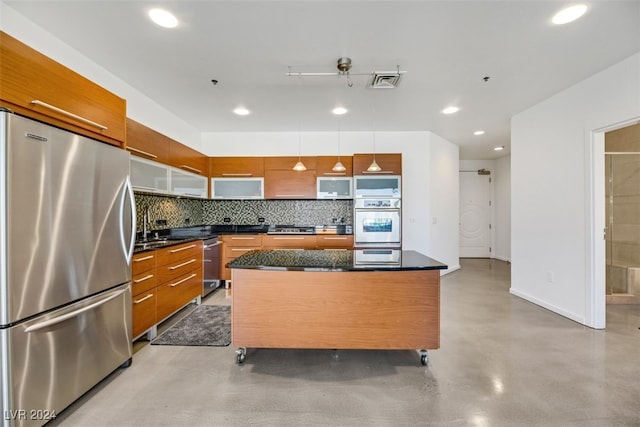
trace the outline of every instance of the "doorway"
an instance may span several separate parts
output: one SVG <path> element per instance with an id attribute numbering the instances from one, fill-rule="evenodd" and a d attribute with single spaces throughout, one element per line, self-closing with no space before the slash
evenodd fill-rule
<path id="1" fill-rule="evenodd" d="M 605 133 L 605 215 L 606 299 L 606 304 L 640 304 L 640 123 Z"/>

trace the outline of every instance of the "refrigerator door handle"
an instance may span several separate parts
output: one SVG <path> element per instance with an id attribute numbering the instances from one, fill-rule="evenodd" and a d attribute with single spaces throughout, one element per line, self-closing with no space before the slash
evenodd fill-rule
<path id="1" fill-rule="evenodd" d="M 131 259 L 135 247 L 136 227 L 136 218 L 135 201 L 131 182 L 129 177 L 127 177 L 124 184 L 124 190 L 122 194 L 123 201 L 121 202 L 122 210 L 120 217 L 120 227 L 121 239 L 123 251 L 127 255 L 127 260 Z M 130 205 L 131 213 L 131 224 L 130 241 L 128 249 L 127 248 L 126 237 L 124 227 L 125 205 L 125 195 L 129 195 L 127 199 Z"/>
<path id="2" fill-rule="evenodd" d="M 89 311 L 118 297 L 128 291 L 128 287 L 118 290 L 111 294 L 96 302 L 84 307 L 51 319 L 27 327 L 24 331 L 26 333 L 35 332 L 49 327 L 62 322 L 71 318 L 76 317 L 85 312 Z"/>

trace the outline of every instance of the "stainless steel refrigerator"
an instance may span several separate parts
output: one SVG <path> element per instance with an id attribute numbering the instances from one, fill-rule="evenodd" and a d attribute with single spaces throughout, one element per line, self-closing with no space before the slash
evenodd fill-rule
<path id="1" fill-rule="evenodd" d="M 121 365 L 128 366 L 132 358 L 130 262 L 135 238 L 135 208 L 129 177 L 129 156 L 126 151 L 0 109 L 0 367 L 2 426 L 31 426 L 44 424 Z"/>

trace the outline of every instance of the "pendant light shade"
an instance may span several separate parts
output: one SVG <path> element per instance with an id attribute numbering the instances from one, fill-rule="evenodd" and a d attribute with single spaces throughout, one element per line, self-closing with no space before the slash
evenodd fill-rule
<path id="1" fill-rule="evenodd" d="M 333 166 L 332 171 L 337 172 L 342 172 L 346 171 L 346 167 L 341 163 L 340 159 L 338 159 L 337 163 Z"/>
<path id="2" fill-rule="evenodd" d="M 299 157 L 299 159 L 298 161 L 293 168 L 294 171 L 304 171 L 307 169 Z"/>
<path id="3" fill-rule="evenodd" d="M 382 170 L 382 169 L 377 163 L 375 159 L 375 154 L 372 162 L 367 169 L 368 172 L 378 172 Z"/>

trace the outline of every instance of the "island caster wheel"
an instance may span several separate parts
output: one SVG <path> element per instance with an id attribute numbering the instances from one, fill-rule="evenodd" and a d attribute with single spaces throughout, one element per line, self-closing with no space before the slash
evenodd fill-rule
<path id="1" fill-rule="evenodd" d="M 236 351 L 236 362 L 237 364 L 241 364 L 244 362 L 246 355 L 246 348 L 241 348 L 237 350 Z"/>
<path id="2" fill-rule="evenodd" d="M 420 361 L 423 366 L 427 366 L 428 364 L 428 354 L 426 350 L 425 351 L 421 351 Z"/>

